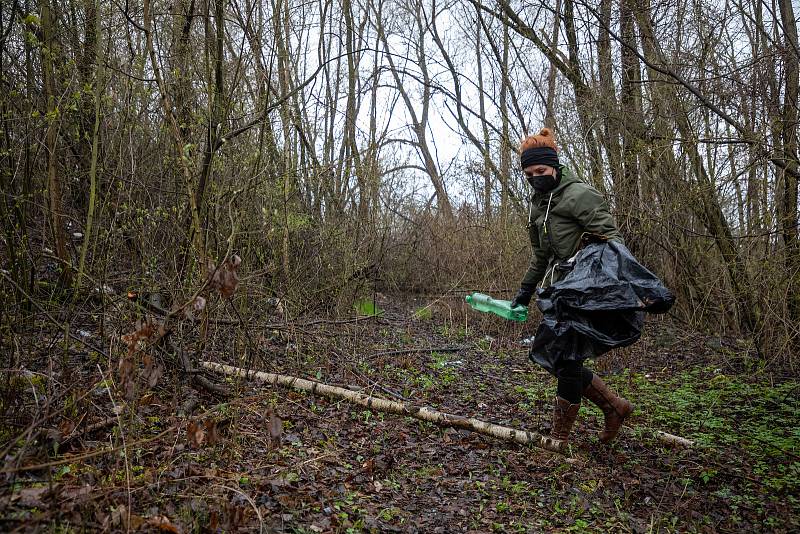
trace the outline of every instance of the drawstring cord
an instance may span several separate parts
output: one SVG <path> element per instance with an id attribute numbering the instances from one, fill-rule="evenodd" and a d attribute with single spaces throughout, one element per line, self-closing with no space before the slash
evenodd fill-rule
<path id="1" fill-rule="evenodd" d="M 545 215 L 543 223 L 543 232 L 546 236 L 548 234 L 547 223 L 549 216 L 553 194 L 552 190 L 549 197 Z M 549 271 L 550 275 L 550 283 L 552 285 L 555 271 L 556 263 L 555 261 Z M 547 271 L 542 279 L 547 279 Z M 552 250 L 553 253 L 555 257 L 555 250 Z"/>
<path id="2" fill-rule="evenodd" d="M 532 219 L 532 213 L 533 201 L 534 197 L 532 196 L 530 197 L 529 198 L 529 214 L 527 227 L 528 229 L 532 228 L 533 224 Z"/>
<path id="3" fill-rule="evenodd" d="M 546 224 L 548 219 L 553 195 L 553 192 L 551 192 L 548 201 L 546 212 L 544 219 L 543 224 L 544 233 L 546 234 L 547 232 L 547 228 Z"/>

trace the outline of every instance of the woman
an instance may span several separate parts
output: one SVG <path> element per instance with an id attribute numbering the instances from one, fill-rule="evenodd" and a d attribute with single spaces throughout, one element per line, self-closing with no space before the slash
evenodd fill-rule
<path id="1" fill-rule="evenodd" d="M 529 136 L 522 141 L 520 148 L 521 166 L 528 181 L 534 189 L 529 212 L 528 226 L 533 252 L 531 264 L 511 305 L 528 306 L 535 289 L 540 283 L 545 287 L 558 281 L 569 272 L 568 259 L 573 257 L 580 247 L 583 235 L 598 236 L 602 239 L 622 241 L 615 222 L 602 195 L 591 186 L 580 181 L 559 162 L 558 151 L 551 131 L 545 127 L 538 134 Z M 602 380 L 579 361 L 560 360 L 552 371 L 558 382 L 553 414 L 552 437 L 566 445 L 580 407 L 581 398 L 585 397 L 598 406 L 604 414 L 605 427 L 600 436 L 600 442 L 607 443 L 615 438 L 624 420 L 634 409 L 630 402 L 612 392 Z"/>

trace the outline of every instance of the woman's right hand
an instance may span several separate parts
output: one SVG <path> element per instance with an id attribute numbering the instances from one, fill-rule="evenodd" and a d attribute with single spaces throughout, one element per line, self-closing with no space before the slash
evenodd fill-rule
<path id="1" fill-rule="evenodd" d="M 531 288 L 521 287 L 514 298 L 511 302 L 511 307 L 513 308 L 517 306 L 523 306 L 527 307 L 530 303 L 533 294 L 533 290 Z"/>

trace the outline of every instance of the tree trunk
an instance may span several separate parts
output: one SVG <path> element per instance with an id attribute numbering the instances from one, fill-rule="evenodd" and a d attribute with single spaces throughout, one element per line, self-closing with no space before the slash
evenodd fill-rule
<path id="1" fill-rule="evenodd" d="M 483 160 L 482 173 L 484 181 L 483 198 L 484 212 L 485 220 L 487 227 L 491 224 L 492 196 L 492 191 L 491 150 L 489 131 L 487 123 L 485 99 L 482 60 L 482 45 L 481 40 L 482 30 L 480 25 L 476 24 L 475 49 L 475 56 L 477 72 L 478 93 L 479 103 L 479 114 L 481 118 L 483 141 Z"/>
<path id="2" fill-rule="evenodd" d="M 226 108 L 225 96 L 223 84 L 224 72 L 224 61 L 223 48 L 225 32 L 224 25 L 225 17 L 223 0 L 214 0 L 214 31 L 213 36 L 210 29 L 211 18 L 209 12 L 205 18 L 206 34 L 206 61 L 213 64 L 213 73 L 209 72 L 211 79 L 207 80 L 208 116 L 208 124 L 206 134 L 206 144 L 199 179 L 194 193 L 196 209 L 200 215 L 201 225 L 199 232 L 205 232 L 208 224 L 208 218 L 205 199 L 205 192 L 212 178 L 214 158 L 217 150 Z"/>
<path id="3" fill-rule="evenodd" d="M 666 127 L 663 117 L 674 116 L 677 122 L 677 127 L 683 141 L 682 146 L 689 159 L 696 183 L 682 184 L 681 188 L 689 187 L 690 196 L 689 207 L 697 215 L 713 238 L 725 264 L 736 301 L 740 303 L 738 318 L 740 328 L 749 333 L 757 334 L 762 329 L 760 307 L 753 294 L 751 281 L 717 197 L 697 148 L 697 138 L 690 125 L 685 107 L 678 97 L 675 87 L 670 81 L 661 78 L 661 74 L 650 69 L 650 80 L 653 86 L 653 104 L 656 108 L 657 123 L 656 132 L 666 139 L 671 139 L 672 131 Z M 650 20 L 650 10 L 647 0 L 641 0 L 641 8 L 636 13 L 643 53 L 649 65 L 667 65 L 657 46 Z M 671 148 L 663 151 L 663 157 L 668 175 L 679 176 L 683 174 Z"/>
<path id="4" fill-rule="evenodd" d="M 638 202 L 639 192 L 639 164 L 638 155 L 642 142 L 641 125 L 645 122 L 641 112 L 641 94 L 640 65 L 637 57 L 629 48 L 623 46 L 620 51 L 622 62 L 620 109 L 620 115 L 627 117 L 621 129 L 622 137 L 622 153 L 623 171 L 614 184 L 615 198 L 617 205 L 617 218 L 627 246 L 635 254 L 639 254 L 640 229 L 637 223 L 639 210 Z M 620 4 L 620 22 L 622 39 L 635 44 L 634 17 L 630 0 L 623 0 Z"/>
<path id="5" fill-rule="evenodd" d="M 62 191 L 62 181 L 57 169 L 58 159 L 58 131 L 61 120 L 61 112 L 56 105 L 56 99 L 58 95 L 53 60 L 56 53 L 57 45 L 53 35 L 55 31 L 53 14 L 48 0 L 42 0 L 40 4 L 41 14 L 41 26 L 44 45 L 41 55 L 44 85 L 44 96 L 46 100 L 46 111 L 47 127 L 45 143 L 47 151 L 47 177 L 48 205 L 56 255 L 61 262 L 60 282 L 68 286 L 71 282 L 71 266 L 67 250 L 66 230 L 64 222 Z"/>
<path id="6" fill-rule="evenodd" d="M 594 128 L 595 120 L 592 113 L 594 92 L 584 82 L 581 72 L 580 62 L 574 15 L 574 0 L 565 0 L 564 8 L 564 21 L 568 45 L 570 66 L 580 83 L 573 82 L 573 89 L 575 94 L 576 106 L 583 136 L 586 141 L 586 147 L 589 157 L 590 182 L 599 190 L 605 192 L 606 190 L 603 169 L 602 157 L 597 140 Z"/>
<path id="7" fill-rule="evenodd" d="M 411 128 L 416 138 L 414 143 L 420 154 L 425 169 L 432 183 L 437 200 L 439 211 L 447 218 L 452 218 L 453 213 L 448 195 L 427 141 L 428 115 L 430 103 L 430 81 L 426 67 L 425 50 L 425 30 L 420 11 L 421 6 L 417 5 L 415 13 L 416 28 L 418 32 L 416 46 L 417 66 L 422 72 L 423 82 L 422 110 L 418 116 L 410 96 L 404 87 L 403 81 L 395 64 L 381 18 L 376 18 L 377 31 L 386 53 L 385 57 L 395 82 L 395 87 L 402 97 L 411 120 Z"/>
<path id="8" fill-rule="evenodd" d="M 500 106 L 502 126 L 501 136 L 499 149 L 500 153 L 500 166 L 499 166 L 501 185 L 500 211 L 501 215 L 501 220 L 505 223 L 508 217 L 509 191 L 508 182 L 511 178 L 510 174 L 512 145 L 509 138 L 509 109 L 507 101 L 510 86 L 508 78 L 509 54 L 510 45 L 508 24 L 502 23 L 503 37 L 502 59 L 500 65 L 502 77 L 500 95 Z M 480 13 L 478 10 L 478 15 L 480 19 Z"/>
<path id="9" fill-rule="evenodd" d="M 785 264 L 794 288 L 787 291 L 790 296 L 789 307 L 790 317 L 793 322 L 800 321 L 800 242 L 797 235 L 800 230 L 798 223 L 798 114 L 800 78 L 798 63 L 799 54 L 797 25 L 792 0 L 779 0 L 780 9 L 785 41 L 783 55 L 786 79 L 781 130 L 783 153 L 787 168 L 783 175 L 780 224 L 785 248 Z"/>
<path id="10" fill-rule="evenodd" d="M 556 120 L 554 108 L 555 100 L 557 73 L 556 66 L 550 62 L 548 73 L 548 82 L 545 106 L 545 114 L 544 125 L 548 128 L 555 130 L 556 124 Z M 559 45 L 560 26 L 561 18 L 561 0 L 556 0 L 554 14 L 553 27 L 551 36 L 550 45 L 553 50 L 557 50 Z"/>
<path id="11" fill-rule="evenodd" d="M 611 24 L 612 4 L 611 0 L 602 0 L 600 7 L 602 26 L 598 31 L 597 55 L 598 59 L 598 74 L 601 92 L 600 108 L 607 111 L 603 115 L 604 135 L 602 136 L 609 167 L 611 182 L 616 190 L 623 179 L 623 159 L 624 153 L 620 143 L 622 132 L 630 123 L 638 120 L 621 120 L 631 111 L 618 104 L 613 75 L 612 51 L 611 46 L 610 35 L 603 29 Z M 615 214 L 626 243 L 630 240 L 627 230 L 625 209 L 619 198 L 615 196 L 613 205 Z"/>

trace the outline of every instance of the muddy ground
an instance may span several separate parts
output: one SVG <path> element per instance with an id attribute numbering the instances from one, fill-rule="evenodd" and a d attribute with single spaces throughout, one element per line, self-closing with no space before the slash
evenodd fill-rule
<path id="1" fill-rule="evenodd" d="M 120 376 L 119 361 L 127 351 L 119 336 L 135 330 L 132 314 L 102 325 L 90 310 L 76 316 L 70 327 L 101 354 L 75 338 L 64 351 L 59 329 L 41 315 L 32 326 L 4 335 L 4 350 L 15 354 L 3 386 L 3 493 L 0 502 L 0 531 L 332 532 L 791 532 L 800 530 L 800 406 L 797 380 L 769 373 L 747 341 L 690 332 L 678 321 L 667 316 L 650 319 L 640 343 L 601 357 L 590 365 L 637 407 L 620 438 L 610 447 L 597 442 L 603 419 L 597 409 L 584 403 L 568 457 L 471 433 L 368 410 L 344 402 L 210 374 L 205 376 L 233 392 L 228 396 L 191 385 L 192 377 L 178 370 L 175 354 L 158 345 L 139 352 L 127 378 Z M 303 377 L 522 429 L 548 433 L 555 381 L 527 360 L 527 350 L 519 341 L 535 332 L 536 318 L 520 325 L 470 311 L 456 298 L 395 301 L 378 297 L 379 317 L 301 318 L 292 321 L 266 316 L 240 326 L 228 307 L 220 306 L 206 332 L 197 324 L 180 325 L 170 337 L 190 357 Z M 656 429 L 696 440 L 693 448 L 668 447 L 656 439 Z"/>

